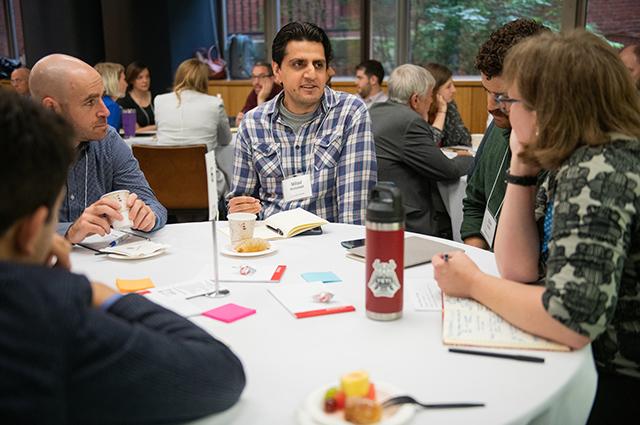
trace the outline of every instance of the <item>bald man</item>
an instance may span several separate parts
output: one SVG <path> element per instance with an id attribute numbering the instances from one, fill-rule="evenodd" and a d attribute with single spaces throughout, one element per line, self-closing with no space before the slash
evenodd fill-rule
<path id="1" fill-rule="evenodd" d="M 58 54 L 54 54 L 45 57 L 36 63 L 32 70 L 29 83 L 32 97 L 45 107 L 63 116 L 75 129 L 74 145 L 77 152 L 67 178 L 66 193 L 60 208 L 60 223 L 57 230 L 74 244 L 93 234 L 103 235 L 110 233 L 112 221 L 123 219 L 117 202 L 111 199 L 100 199 L 102 195 L 117 190 L 130 190 L 128 205 L 130 209 L 129 216 L 133 229 L 145 232 L 157 230 L 165 225 L 167 218 L 167 211 L 156 198 L 131 151 L 113 128 L 107 125 L 108 110 L 102 100 L 104 88 L 101 76 L 94 68 L 74 57 Z"/>
<path id="2" fill-rule="evenodd" d="M 23 67 L 14 70 L 11 74 L 11 84 L 17 93 L 23 96 L 30 96 L 29 81 L 30 69 Z"/>
<path id="3" fill-rule="evenodd" d="M 640 45 L 636 44 L 637 45 L 630 45 L 621 50 L 620 55 L 619 53 L 620 58 L 625 65 L 629 71 L 637 89 L 640 90 Z"/>

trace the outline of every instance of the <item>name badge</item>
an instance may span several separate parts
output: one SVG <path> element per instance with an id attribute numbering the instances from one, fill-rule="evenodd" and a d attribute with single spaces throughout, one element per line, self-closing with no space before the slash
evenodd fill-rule
<path id="1" fill-rule="evenodd" d="M 285 202 L 293 201 L 310 198 L 312 195 L 311 178 L 310 174 L 301 175 L 292 177 L 285 179 L 282 183 L 284 199 Z"/>
<path id="2" fill-rule="evenodd" d="M 490 248 L 492 248 L 494 240 L 497 224 L 495 217 L 491 213 L 487 207 L 485 210 L 481 227 L 481 233 L 485 240 L 488 244 Z"/>

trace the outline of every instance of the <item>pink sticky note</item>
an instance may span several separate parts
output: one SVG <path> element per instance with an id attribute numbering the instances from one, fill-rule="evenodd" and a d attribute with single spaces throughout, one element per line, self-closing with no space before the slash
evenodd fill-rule
<path id="1" fill-rule="evenodd" d="M 248 316 L 256 313 L 256 310 L 244 307 L 231 303 L 203 312 L 202 315 L 218 320 L 228 323 L 230 323 Z"/>

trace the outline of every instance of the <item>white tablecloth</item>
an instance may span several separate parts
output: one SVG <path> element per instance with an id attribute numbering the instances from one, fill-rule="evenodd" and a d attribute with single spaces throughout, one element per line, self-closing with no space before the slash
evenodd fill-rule
<path id="1" fill-rule="evenodd" d="M 247 386 L 239 404 L 225 413 L 200 420 L 198 424 L 228 423 L 237 424 L 297 424 L 298 409 L 307 395 L 320 386 L 338 382 L 340 375 L 363 368 L 370 373 L 373 381 L 388 382 L 423 401 L 480 401 L 488 404 L 483 408 L 418 412 L 411 424 L 583 424 L 587 418 L 596 387 L 596 375 L 590 347 L 571 353 L 534 353 L 545 357 L 546 363 L 538 364 L 449 353 L 441 341 L 441 314 L 437 312 L 418 312 L 413 309 L 411 298 L 412 290 L 433 277 L 431 264 L 405 270 L 405 295 L 404 318 L 391 322 L 376 322 L 365 317 L 364 302 L 365 288 L 363 263 L 345 258 L 345 250 L 338 244 L 342 240 L 364 237 L 365 231 L 361 226 L 332 224 L 324 226 L 325 235 L 300 237 L 273 242 L 279 251 L 269 256 L 257 257 L 252 260 L 220 257 L 221 263 L 265 265 L 286 264 L 287 268 L 281 284 L 223 284 L 232 291 L 229 297 L 221 299 L 198 298 L 190 301 L 204 310 L 231 302 L 257 310 L 256 314 L 228 325 L 202 316 L 193 317 L 193 321 L 228 344 L 243 361 L 247 376 Z M 113 260 L 79 248 L 73 248 L 72 259 L 75 271 L 86 273 L 91 279 L 114 285 L 116 277 L 132 279 L 150 277 L 158 288 L 197 277 L 212 261 L 210 223 L 188 223 L 168 226 L 152 235 L 153 240 L 170 244 L 168 253 L 150 259 L 134 261 Z M 342 283 L 326 284 L 327 289 L 339 288 L 356 307 L 356 312 L 296 320 L 266 291 L 271 285 L 302 284 L 301 272 L 333 271 L 342 279 Z M 488 273 L 496 274 L 496 268 L 492 253 L 464 246 L 468 254 Z M 220 243 L 227 244 L 227 236 L 219 231 Z M 225 228 L 226 221 L 217 225 Z"/>
<path id="2" fill-rule="evenodd" d="M 457 242 L 462 242 L 460 230 L 463 219 L 463 200 L 466 194 L 467 176 L 464 176 L 457 180 L 442 181 L 437 182 L 438 189 L 448 213 L 451 219 L 453 235 L 453 240 Z"/>

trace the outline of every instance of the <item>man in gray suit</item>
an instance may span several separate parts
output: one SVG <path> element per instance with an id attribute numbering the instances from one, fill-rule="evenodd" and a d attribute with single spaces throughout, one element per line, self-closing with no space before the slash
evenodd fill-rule
<path id="1" fill-rule="evenodd" d="M 466 174 L 474 160 L 469 156 L 458 156 L 452 159 L 447 158 L 437 146 L 433 129 L 427 121 L 435 80 L 427 70 L 416 65 L 406 64 L 400 66 L 393 71 L 388 82 L 389 101 L 372 105 L 370 111 L 378 164 L 378 181 L 393 181 L 402 192 L 406 216 L 406 230 L 451 239 L 452 235 L 451 221 L 437 188 L 437 181 L 457 179 Z"/>

